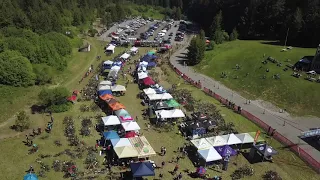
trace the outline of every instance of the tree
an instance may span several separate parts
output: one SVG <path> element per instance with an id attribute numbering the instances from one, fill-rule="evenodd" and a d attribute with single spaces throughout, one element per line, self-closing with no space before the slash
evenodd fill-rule
<path id="1" fill-rule="evenodd" d="M 10 85 L 15 86 L 26 86 L 33 85 L 34 83 L 35 75 L 33 72 L 32 66 L 29 60 L 21 55 L 19 52 L 15 51 L 5 51 L 2 53 L 0 53 L 0 84 Z"/>
<path id="2" fill-rule="evenodd" d="M 181 19 L 181 15 L 182 15 L 180 7 L 179 6 L 176 10 L 175 15 L 176 20 L 180 20 Z"/>
<path id="3" fill-rule="evenodd" d="M 37 85 L 43 85 L 48 83 L 52 83 L 54 75 L 53 71 L 51 67 L 45 64 L 36 64 L 34 65 L 33 66 L 33 70 L 36 76 L 35 83 Z"/>
<path id="4" fill-rule="evenodd" d="M 216 31 L 215 31 L 212 39 L 217 43 L 215 44 L 222 44 L 224 40 L 224 35 L 222 30 L 218 30 Z"/>
<path id="5" fill-rule="evenodd" d="M 211 39 L 214 39 L 214 37 L 217 31 L 222 31 L 222 19 L 223 19 L 222 15 L 222 11 L 218 11 L 220 12 L 215 16 L 211 26 L 210 29 L 211 35 Z"/>
<path id="6" fill-rule="evenodd" d="M 230 35 L 229 39 L 231 40 L 229 41 L 233 41 L 237 39 L 238 39 L 238 33 L 235 27 Z"/>
<path id="7" fill-rule="evenodd" d="M 41 104 L 45 106 L 47 110 L 51 110 L 53 112 L 64 112 L 70 109 L 71 107 L 71 106 L 70 102 L 67 101 L 67 97 L 71 94 L 70 93 L 65 87 L 57 87 L 55 88 L 46 88 L 42 89 L 38 96 Z"/>
<path id="8" fill-rule="evenodd" d="M 28 115 L 27 115 L 25 111 L 20 111 L 17 115 L 17 117 L 15 121 L 15 128 L 17 131 L 21 131 L 21 132 L 29 128 L 30 124 L 30 120 Z"/>
<path id="9" fill-rule="evenodd" d="M 193 37 L 190 43 L 190 44 L 187 49 L 188 49 L 188 55 L 187 53 L 188 63 L 190 65 L 195 65 L 201 62 L 201 61 L 204 57 L 205 53 L 204 55 L 206 49 L 205 40 L 203 39 L 199 36 L 195 37 Z"/>
<path id="10" fill-rule="evenodd" d="M 201 29 L 199 34 L 200 36 L 199 37 L 204 40 L 205 40 L 205 31 L 202 29 Z"/>

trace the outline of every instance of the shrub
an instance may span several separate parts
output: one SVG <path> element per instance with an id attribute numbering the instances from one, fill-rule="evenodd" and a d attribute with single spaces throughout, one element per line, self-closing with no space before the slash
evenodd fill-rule
<path id="1" fill-rule="evenodd" d="M 22 132 L 24 130 L 29 128 L 30 124 L 30 120 L 25 111 L 21 111 L 17 114 L 17 118 L 15 122 L 15 126 L 17 131 L 21 131 Z"/>
<path id="2" fill-rule="evenodd" d="M 64 87 L 58 87 L 50 89 L 48 88 L 43 89 L 39 94 L 39 97 L 41 104 L 45 106 L 47 110 L 51 110 L 53 112 L 64 112 L 70 109 L 72 104 L 73 103 L 68 102 L 67 99 L 67 98 L 70 94 L 68 90 Z"/>

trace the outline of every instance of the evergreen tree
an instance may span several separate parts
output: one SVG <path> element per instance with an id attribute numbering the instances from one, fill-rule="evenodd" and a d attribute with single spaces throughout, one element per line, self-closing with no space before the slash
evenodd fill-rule
<path id="1" fill-rule="evenodd" d="M 231 32 L 229 39 L 230 37 L 230 41 L 234 41 L 234 40 L 238 39 L 238 33 L 235 27 L 232 32 L 232 34 Z"/>
<path id="2" fill-rule="evenodd" d="M 29 128 L 30 126 L 30 119 L 28 115 L 27 115 L 25 111 L 20 111 L 17 115 L 17 117 L 15 123 L 16 129 L 17 131 L 21 131 L 21 132 Z"/>
<path id="3" fill-rule="evenodd" d="M 181 11 L 180 7 L 179 6 L 176 10 L 175 15 L 176 20 L 180 20 L 181 18 L 181 14 L 182 16 Z"/>

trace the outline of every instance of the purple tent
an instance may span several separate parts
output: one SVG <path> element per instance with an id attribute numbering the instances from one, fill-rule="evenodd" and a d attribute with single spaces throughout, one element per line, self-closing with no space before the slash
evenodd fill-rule
<path id="1" fill-rule="evenodd" d="M 224 145 L 226 146 L 222 146 L 214 147 L 221 156 L 224 157 L 228 155 L 231 156 L 233 156 L 237 154 L 237 152 L 228 145 Z"/>

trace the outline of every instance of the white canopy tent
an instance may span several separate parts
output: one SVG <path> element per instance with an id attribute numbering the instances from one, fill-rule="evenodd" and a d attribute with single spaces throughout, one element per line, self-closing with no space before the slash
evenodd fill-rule
<path id="1" fill-rule="evenodd" d="M 113 63 L 113 61 L 107 60 L 108 61 L 104 61 L 103 64 L 106 65 L 112 65 Z"/>
<path id="2" fill-rule="evenodd" d="M 109 71 L 111 72 L 109 72 L 107 77 L 110 78 L 116 79 L 118 74 L 119 70 L 115 69 L 111 70 Z M 115 67 L 115 66 L 114 65 L 114 67 Z"/>
<path id="3" fill-rule="evenodd" d="M 126 91 L 126 90 L 125 86 L 121 85 L 114 85 L 116 86 L 111 86 L 111 90 L 114 92 Z"/>
<path id="4" fill-rule="evenodd" d="M 112 84 L 112 82 L 110 81 L 102 81 L 98 84 L 101 85 L 107 85 L 111 86 Z"/>
<path id="5" fill-rule="evenodd" d="M 250 134 L 246 133 L 242 133 L 240 134 L 235 134 L 236 137 L 241 140 L 242 144 L 251 143 L 255 142 L 254 141 L 254 139 Z"/>
<path id="6" fill-rule="evenodd" d="M 139 66 L 138 69 L 138 71 L 146 71 L 147 70 L 146 67 L 142 66 Z"/>
<path id="7" fill-rule="evenodd" d="M 114 45 L 110 45 L 106 48 L 106 52 L 110 52 L 114 53 L 115 47 Z"/>
<path id="8" fill-rule="evenodd" d="M 172 94 L 166 93 L 162 93 L 164 94 L 151 94 L 147 95 L 150 101 L 151 100 L 168 100 L 174 98 L 170 95 Z"/>
<path id="9" fill-rule="evenodd" d="M 99 85 L 98 88 L 98 90 L 110 90 L 111 88 L 111 86 L 109 85 Z"/>
<path id="10" fill-rule="evenodd" d="M 219 136 L 216 136 L 207 138 L 206 139 L 211 145 L 212 146 L 216 147 L 219 146 L 223 146 L 227 144 L 227 142 L 223 137 Z"/>
<path id="11" fill-rule="evenodd" d="M 210 162 L 220 160 L 222 159 L 221 155 L 212 147 L 209 148 L 211 149 L 206 149 L 198 150 L 198 152 L 203 159 L 207 162 Z"/>
<path id="12" fill-rule="evenodd" d="M 147 66 L 148 64 L 148 62 L 144 61 L 142 62 L 141 63 L 140 61 L 139 66 Z"/>
<path id="13" fill-rule="evenodd" d="M 118 117 L 113 115 L 111 115 L 109 116 L 103 117 L 101 118 L 104 125 L 104 126 L 108 126 L 117 125 L 121 124 L 121 123 Z"/>
<path id="14" fill-rule="evenodd" d="M 146 95 L 151 94 L 156 94 L 156 91 L 155 90 L 151 88 L 148 88 L 143 90 Z"/>
<path id="15" fill-rule="evenodd" d="M 226 140 L 227 144 L 228 145 L 241 144 L 242 142 L 240 139 L 235 136 L 235 134 L 231 133 L 233 134 L 224 135 L 220 136 Z"/>
<path id="16" fill-rule="evenodd" d="M 122 125 L 125 131 L 135 131 L 140 130 L 140 127 L 137 122 L 133 121 L 129 121 L 129 122 L 122 123 Z"/>
<path id="17" fill-rule="evenodd" d="M 138 49 L 137 47 L 132 47 L 130 50 L 130 52 L 135 53 L 137 53 Z"/>
<path id="18" fill-rule="evenodd" d="M 138 76 L 139 81 L 140 79 L 144 79 L 144 78 L 148 77 L 148 73 L 144 72 L 140 72 L 139 71 Z"/>
<path id="19" fill-rule="evenodd" d="M 128 138 L 121 138 L 119 139 L 111 139 L 112 146 L 115 148 L 118 147 L 123 147 L 127 146 L 128 147 L 132 147 L 132 145 Z"/>
<path id="20" fill-rule="evenodd" d="M 111 70 L 115 70 L 119 71 L 121 69 L 120 66 L 113 66 L 112 65 Z"/>
<path id="21" fill-rule="evenodd" d="M 212 145 L 204 138 L 200 138 L 202 139 L 197 139 L 191 140 L 191 143 L 199 150 L 204 149 L 208 149 L 212 147 Z"/>
<path id="22" fill-rule="evenodd" d="M 155 111 L 155 113 L 157 117 L 157 118 L 161 118 L 165 119 L 170 118 L 178 118 L 185 117 L 185 114 L 181 111 L 183 110 L 177 109 L 173 109 L 175 110 L 163 110 Z"/>
<path id="23" fill-rule="evenodd" d="M 128 60 L 126 59 L 130 58 L 130 54 L 126 53 L 125 53 L 119 57 L 125 60 Z"/>

